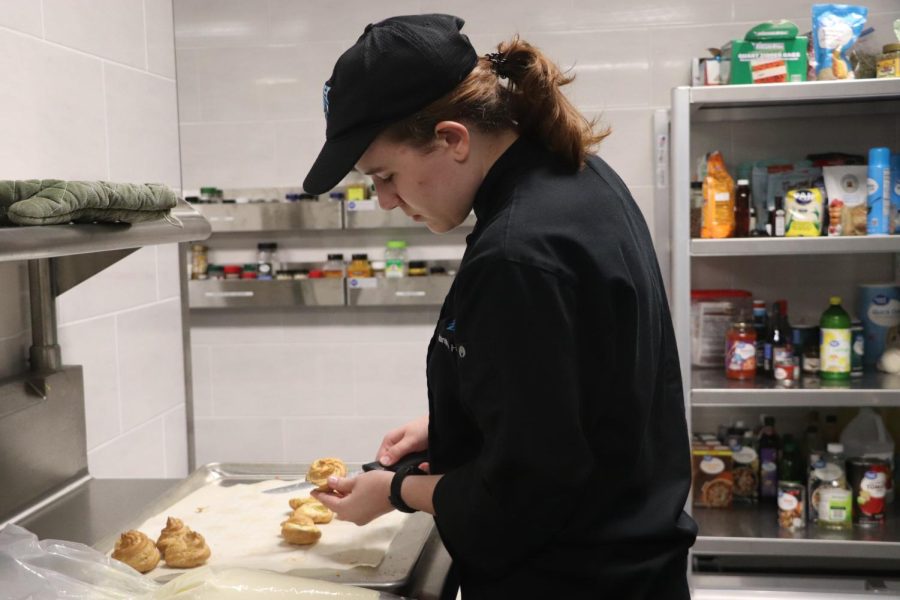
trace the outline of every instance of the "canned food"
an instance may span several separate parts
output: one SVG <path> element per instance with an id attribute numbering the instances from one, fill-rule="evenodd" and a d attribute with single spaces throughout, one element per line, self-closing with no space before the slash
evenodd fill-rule
<path id="1" fill-rule="evenodd" d="M 778 506 L 778 523 L 781 528 L 792 531 L 804 528 L 806 524 L 805 503 L 805 490 L 803 484 L 787 481 L 779 481 L 778 486 L 777 504 Z"/>
<path id="2" fill-rule="evenodd" d="M 885 511 L 886 495 L 891 478 L 891 471 L 889 463 L 884 460 L 873 458 L 850 458 L 848 462 L 848 481 L 852 490 L 853 516 L 853 523 L 863 526 L 875 526 L 884 523 L 886 515 Z"/>
<path id="3" fill-rule="evenodd" d="M 818 524 L 827 528 L 842 529 L 852 527 L 852 495 L 850 490 L 840 487 L 819 488 Z"/>

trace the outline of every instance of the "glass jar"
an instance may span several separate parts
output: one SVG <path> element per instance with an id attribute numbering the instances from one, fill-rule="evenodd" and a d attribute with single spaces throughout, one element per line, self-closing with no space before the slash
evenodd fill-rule
<path id="1" fill-rule="evenodd" d="M 900 43 L 884 44 L 882 53 L 879 57 L 877 63 L 877 78 L 895 78 L 900 77 Z"/>
<path id="2" fill-rule="evenodd" d="M 345 276 L 344 259 L 343 254 L 339 253 L 327 254 L 327 260 L 323 267 L 322 272 L 323 277 L 328 278 L 342 278 Z"/>
<path id="3" fill-rule="evenodd" d="M 257 264 L 253 263 L 248 263 L 243 265 L 243 268 L 241 274 L 241 279 L 257 279 L 258 275 L 258 268 Z"/>
<path id="4" fill-rule="evenodd" d="M 225 279 L 225 275 L 223 266 L 219 265 L 209 265 L 207 272 L 208 274 L 208 279 L 213 280 L 221 280 Z"/>
<path id="5" fill-rule="evenodd" d="M 726 339 L 726 375 L 728 379 L 745 380 L 754 378 L 756 374 L 756 333 L 752 323 L 742 321 L 734 324 L 727 334 Z"/>
<path id="6" fill-rule="evenodd" d="M 411 277 L 416 277 L 427 276 L 428 274 L 427 266 L 425 261 L 409 261 L 408 275 Z"/>
<path id="7" fill-rule="evenodd" d="M 191 278 L 198 280 L 205 280 L 208 276 L 207 272 L 208 268 L 208 247 L 202 244 L 193 244 L 191 247 L 192 256 L 191 263 Z"/>
<path id="8" fill-rule="evenodd" d="M 277 263 L 277 243 L 270 243 L 260 243 L 257 245 L 258 249 L 257 267 L 258 273 L 258 279 L 265 280 L 271 280 L 279 266 Z"/>
<path id="9" fill-rule="evenodd" d="M 240 265 L 225 265 L 223 268 L 224 276 L 226 280 L 231 280 L 240 279 L 241 275 L 242 269 Z"/>
<path id="10" fill-rule="evenodd" d="M 352 254 L 352 260 L 347 269 L 347 277 L 366 278 L 373 277 L 373 270 L 368 258 L 367 254 L 363 253 L 358 254 Z"/>
<path id="11" fill-rule="evenodd" d="M 372 260 L 371 263 L 372 268 L 374 277 L 384 277 L 385 275 L 386 262 L 383 260 Z"/>
<path id="12" fill-rule="evenodd" d="M 407 246 L 406 242 L 401 240 L 392 240 L 387 242 L 387 247 L 385 251 L 385 276 L 389 278 L 402 277 L 406 276 L 406 269 L 408 257 Z"/>

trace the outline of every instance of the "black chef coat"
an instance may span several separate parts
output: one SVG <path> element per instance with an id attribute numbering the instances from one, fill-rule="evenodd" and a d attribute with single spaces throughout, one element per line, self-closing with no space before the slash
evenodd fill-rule
<path id="1" fill-rule="evenodd" d="M 664 288 L 647 226 L 625 184 L 603 160 L 593 155 L 579 172 L 567 169 L 540 145 L 521 137 L 494 163 L 475 196 L 476 222 L 457 275 L 442 308 L 428 352 L 429 448 L 432 472 L 443 474 L 433 494 L 436 525 L 459 573 L 464 598 L 688 598 L 686 555 L 696 536 L 696 525 L 682 510 L 690 487 L 691 469 L 678 356 Z"/>

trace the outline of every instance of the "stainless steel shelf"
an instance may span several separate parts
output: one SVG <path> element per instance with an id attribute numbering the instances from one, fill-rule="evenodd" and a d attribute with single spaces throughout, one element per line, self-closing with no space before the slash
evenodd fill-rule
<path id="1" fill-rule="evenodd" d="M 895 502 L 883 526 L 875 528 L 854 527 L 846 531 L 831 531 L 809 524 L 805 530 L 793 532 L 783 530 L 778 527 L 775 505 L 737 506 L 731 509 L 716 509 L 694 508 L 692 514 L 699 527 L 699 535 L 691 551 L 696 555 L 794 557 L 808 557 L 900 560 L 900 503 Z"/>
<path id="2" fill-rule="evenodd" d="M 352 306 L 410 305 L 427 306 L 441 306 L 452 284 L 454 277 L 446 275 L 432 275 L 423 277 L 383 278 L 357 279 L 353 278 L 347 279 L 347 305 Z"/>
<path id="3" fill-rule="evenodd" d="M 719 369 L 703 369 L 693 368 L 691 375 L 691 404 L 695 407 L 822 407 L 891 406 L 900 406 L 900 375 L 890 375 L 879 373 L 867 373 L 859 378 L 854 378 L 844 385 L 829 383 L 813 378 L 802 378 L 797 387 L 789 388 L 777 386 L 774 380 L 760 375 L 753 382 L 744 382 L 727 379 Z"/>
<path id="4" fill-rule="evenodd" d="M 396 209 L 387 211 L 380 208 L 376 200 L 368 200 L 364 201 L 344 201 L 344 219 L 345 229 L 353 230 L 360 229 L 425 229 L 425 224 L 414 221 L 401 211 Z M 471 213 L 462 224 L 463 227 L 473 227 L 475 223 L 475 213 Z"/>
<path id="5" fill-rule="evenodd" d="M 188 282 L 189 296 L 189 307 L 193 309 L 240 308 L 286 308 L 300 306 L 341 306 L 345 305 L 343 280 L 335 278 L 279 281 L 237 280 L 192 280 Z"/>
<path id="6" fill-rule="evenodd" d="M 38 259 L 132 249 L 149 245 L 205 240 L 210 234 L 210 225 L 205 218 L 188 203 L 180 201 L 171 212 L 171 218 L 132 224 L 69 224 L 65 225 L 0 227 L 0 262 Z"/>
<path id="7" fill-rule="evenodd" d="M 900 253 L 900 235 L 890 236 L 831 237 L 807 238 L 745 238 L 723 239 L 695 239 L 690 241 L 690 254 L 695 257 L 784 255 L 851 254 Z"/>
<path id="8" fill-rule="evenodd" d="M 214 233 L 268 231 L 280 231 L 300 229 L 307 230 L 333 230 L 342 228 L 342 203 L 334 201 L 317 202 L 303 201 L 287 203 L 220 204 L 195 204 L 198 211 L 208 218 Z"/>

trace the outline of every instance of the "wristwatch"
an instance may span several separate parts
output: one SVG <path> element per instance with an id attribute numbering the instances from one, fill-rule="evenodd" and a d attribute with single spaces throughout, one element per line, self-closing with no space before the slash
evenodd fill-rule
<path id="1" fill-rule="evenodd" d="M 388 498 L 391 505 L 398 510 L 405 513 L 413 513 L 418 511 L 406 504 L 401 495 L 401 491 L 403 480 L 409 475 L 423 475 L 427 473 L 419 468 L 415 464 L 409 464 L 398 469 L 392 479 L 390 487 L 390 494 Z"/>

